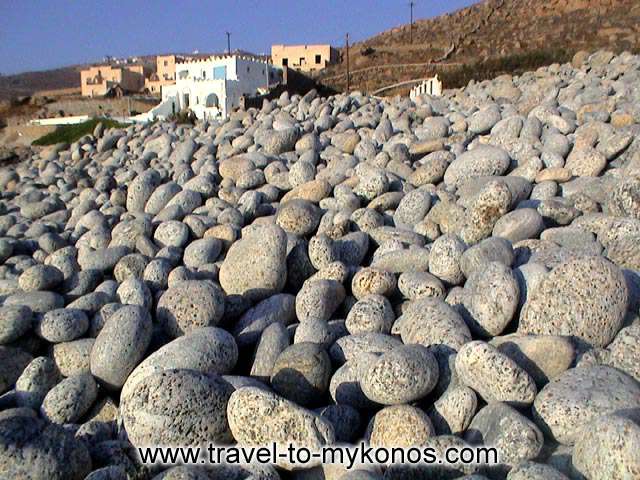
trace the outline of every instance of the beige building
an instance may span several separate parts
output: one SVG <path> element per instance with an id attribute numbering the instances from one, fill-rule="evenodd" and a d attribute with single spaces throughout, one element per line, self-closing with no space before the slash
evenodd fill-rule
<path id="1" fill-rule="evenodd" d="M 145 91 L 154 95 L 161 95 L 163 86 L 175 84 L 176 63 L 184 59 L 175 55 L 160 55 L 156 57 L 156 72 L 152 74 L 149 78 L 145 79 Z"/>
<path id="2" fill-rule="evenodd" d="M 339 55 L 338 51 L 327 44 L 323 45 L 272 45 L 271 52 L 272 61 L 274 65 L 281 68 L 286 67 L 305 72 L 317 71 L 322 69 L 331 64 L 338 63 L 339 59 Z"/>
<path id="3" fill-rule="evenodd" d="M 142 90 L 145 82 L 145 74 L 143 65 L 132 65 L 115 67 L 108 65 L 100 65 L 91 67 L 80 72 L 81 78 L 81 95 L 91 97 L 98 97 L 113 93 L 119 96 L 123 92 L 138 92 Z"/>

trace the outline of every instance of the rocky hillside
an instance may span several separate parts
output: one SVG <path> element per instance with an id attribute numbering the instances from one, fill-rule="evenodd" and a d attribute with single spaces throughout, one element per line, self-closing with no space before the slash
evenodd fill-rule
<path id="1" fill-rule="evenodd" d="M 35 92 L 43 90 L 49 90 L 76 87 L 80 87 L 80 71 L 84 66 L 77 65 L 63 68 L 41 71 L 28 72 L 12 75 L 0 76 L 0 100 L 10 100 L 18 97 L 31 95 Z"/>
<path id="2" fill-rule="evenodd" d="M 593 479 L 638 478 L 640 436 L 640 56 L 599 52 L 518 76 L 504 76 L 433 97 L 381 99 L 355 92 L 327 97 L 287 94 L 222 120 L 183 125 L 164 121 L 105 130 L 101 124 L 77 141 L 27 153 L 0 170 L 0 479 L 302 479 L 370 480 L 445 479 Z M 496 447 L 499 464 L 359 465 L 348 474 L 343 466 L 278 457 L 274 465 L 142 465 L 134 447 L 236 444 L 258 446 L 295 444 L 316 451 L 323 446 L 364 442 L 374 447 L 421 446 L 434 448 L 440 458 L 449 448 Z"/>
<path id="3" fill-rule="evenodd" d="M 640 47 L 640 3 L 635 0 L 486 0 L 470 7 L 432 19 L 418 21 L 414 24 L 413 43 L 409 43 L 409 24 L 395 28 L 353 45 L 350 52 L 353 88 L 371 91 L 400 81 L 423 77 L 438 72 L 457 88 L 474 77 L 473 72 L 461 72 L 461 65 L 473 66 L 475 71 L 483 69 L 476 64 L 490 62 L 492 71 L 484 72 L 484 78 L 491 78 L 503 72 L 521 71 L 557 61 L 563 62 L 579 50 L 592 50 L 596 48 L 608 48 L 615 51 L 629 50 L 634 51 Z M 327 69 L 322 75 L 324 82 L 336 88 L 344 88 L 346 83 L 345 68 L 343 64 Z"/>

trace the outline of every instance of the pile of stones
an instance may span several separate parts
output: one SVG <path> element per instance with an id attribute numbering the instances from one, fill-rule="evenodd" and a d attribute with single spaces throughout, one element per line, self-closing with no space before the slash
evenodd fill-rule
<path id="1" fill-rule="evenodd" d="M 507 75 L 435 97 L 379 99 L 356 92 L 321 99 L 315 91 L 264 102 L 262 108 L 236 112 L 227 120 L 184 125 L 163 122 L 93 132 L 70 145 L 52 146 L 0 171 L 0 478 L 65 479 L 440 479 L 629 479 L 640 477 L 640 56 L 603 52 L 577 54 L 571 64 L 553 65 L 517 77 Z M 312 448 L 363 441 L 373 446 L 494 446 L 499 449 L 500 465 L 362 466 L 350 471 L 338 465 L 215 466 L 145 466 L 138 461 L 136 447 L 162 445 L 294 443 Z"/>

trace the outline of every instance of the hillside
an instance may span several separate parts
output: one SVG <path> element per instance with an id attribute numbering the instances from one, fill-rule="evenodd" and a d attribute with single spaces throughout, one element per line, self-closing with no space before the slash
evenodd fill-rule
<path id="1" fill-rule="evenodd" d="M 44 71 L 38 71 L 28 72 L 12 75 L 0 76 L 0 100 L 9 99 L 21 96 L 31 95 L 37 91 L 58 89 L 76 87 L 80 87 L 80 70 L 85 66 L 81 65 L 72 66 Z"/>
<path id="2" fill-rule="evenodd" d="M 364 41 L 353 44 L 350 49 L 351 87 L 372 92 L 393 83 L 429 76 L 437 72 L 444 78 L 446 87 L 457 87 L 467 83 L 472 78 L 491 78 L 502 73 L 522 71 L 558 61 L 567 61 L 576 51 L 606 48 L 616 51 L 630 50 L 635 52 L 640 46 L 640 3 L 636 0 L 486 0 L 470 7 L 431 19 L 419 20 L 414 23 L 413 44 L 410 43 L 410 28 L 408 24 L 381 33 Z M 346 64 L 342 63 L 323 71 L 320 78 L 327 85 L 337 89 L 344 89 L 346 85 Z M 393 89 L 385 93 L 398 93 L 398 89 Z"/>

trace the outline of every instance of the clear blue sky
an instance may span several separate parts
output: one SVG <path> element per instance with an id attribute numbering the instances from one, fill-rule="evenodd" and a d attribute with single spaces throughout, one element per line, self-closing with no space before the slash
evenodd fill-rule
<path id="1" fill-rule="evenodd" d="M 409 22 L 409 0 L 201 0 L 109 0 L 0 0 L 0 73 L 7 74 L 98 61 L 105 55 L 124 56 L 169 52 L 222 51 L 226 49 L 225 31 L 231 31 L 231 47 L 266 54 L 273 43 L 330 43 L 343 46 L 345 32 L 349 32 L 354 41 L 362 40 L 381 31 Z M 476 0 L 415 0 L 414 18 L 429 18 L 473 4 Z"/>

